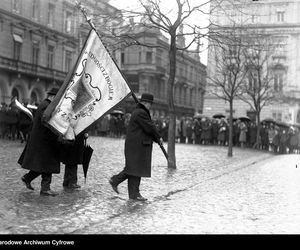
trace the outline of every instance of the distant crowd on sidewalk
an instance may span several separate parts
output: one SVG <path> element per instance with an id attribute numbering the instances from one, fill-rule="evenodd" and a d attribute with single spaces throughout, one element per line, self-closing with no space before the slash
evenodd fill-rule
<path id="1" fill-rule="evenodd" d="M 238 119 L 234 119 L 233 124 L 233 146 L 245 148 L 253 148 L 270 151 L 277 154 L 294 153 L 300 153 L 300 129 L 296 126 L 290 126 L 268 121 L 263 123 L 262 121 L 258 141 L 257 143 L 257 125 L 252 121 L 242 121 Z M 203 117 L 199 118 L 186 116 L 176 120 L 176 126 L 175 133 L 176 143 L 180 143 L 204 145 L 213 145 L 228 146 L 229 140 L 229 121 L 225 118 L 213 118 Z M 97 136 L 124 137 L 130 116 L 130 114 L 126 114 L 124 115 L 107 115 L 101 119 L 90 128 L 90 133 Z M 169 121 L 168 117 L 157 117 L 153 119 L 164 141 L 167 142 L 168 138 L 168 131 Z"/>
<path id="2" fill-rule="evenodd" d="M 300 153 L 300 127 L 269 121 L 262 122 L 257 142 L 257 127 L 256 123 L 250 120 L 243 121 L 238 119 L 234 119 L 233 124 L 233 146 L 244 148 L 254 148 L 274 152 L 275 154 Z M 184 116 L 176 120 L 176 124 L 175 135 L 176 143 L 180 143 L 204 145 L 213 145 L 228 146 L 229 140 L 229 123 L 228 118 L 192 117 Z M 3 104 L 0 109 L 0 138 L 25 141 L 31 129 L 32 121 L 23 112 Z M 130 117 L 130 113 L 123 114 L 122 112 L 119 112 L 106 115 L 90 126 L 88 130 L 90 135 L 97 136 L 106 136 L 116 138 L 124 138 Z M 169 121 L 168 117 L 154 117 L 153 119 L 164 141 L 167 142 L 168 138 L 168 131 Z"/>

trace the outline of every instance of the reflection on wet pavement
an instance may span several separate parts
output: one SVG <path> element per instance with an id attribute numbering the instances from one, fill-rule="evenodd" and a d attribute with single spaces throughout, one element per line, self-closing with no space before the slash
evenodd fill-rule
<path id="1" fill-rule="evenodd" d="M 158 146 L 154 146 L 152 178 L 143 178 L 141 184 L 141 194 L 149 199 L 145 202 L 137 202 L 128 199 L 126 181 L 119 186 L 120 196 L 113 192 L 108 182 L 110 176 L 122 170 L 124 163 L 124 140 L 107 138 L 91 137 L 89 142 L 94 149 L 86 185 L 83 177 L 82 170 L 79 170 L 79 183 L 83 188 L 72 191 L 62 189 L 62 179 L 64 167 L 59 175 L 53 175 L 52 188 L 60 193 L 57 197 L 44 197 L 39 195 L 40 177 L 32 183 L 36 189 L 30 192 L 19 179 L 26 172 L 15 163 L 24 146 L 16 142 L 6 141 L 1 141 L 0 172 L 0 233 L 5 234 L 142 234 L 149 234 L 232 233 L 273 233 L 300 232 L 300 193 L 300 175 L 292 165 L 298 155 L 284 156 L 275 156 L 268 153 L 251 150 L 234 149 L 234 158 L 227 158 L 227 148 L 214 146 L 184 145 L 178 144 L 176 148 L 177 169 L 168 169 L 166 161 Z M 292 218 L 288 217 L 287 213 L 292 214 Z M 286 160 L 290 158 L 291 164 Z"/>

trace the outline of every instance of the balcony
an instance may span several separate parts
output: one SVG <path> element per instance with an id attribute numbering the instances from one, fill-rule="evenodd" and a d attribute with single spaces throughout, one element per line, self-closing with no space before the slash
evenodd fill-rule
<path id="1" fill-rule="evenodd" d="M 48 79 L 52 80 L 63 81 L 65 78 L 67 73 L 53 69 L 36 65 L 35 65 L 21 61 L 15 60 L 13 59 L 0 56 L 0 68 L 8 71 L 15 72 L 36 77 L 43 79 Z"/>

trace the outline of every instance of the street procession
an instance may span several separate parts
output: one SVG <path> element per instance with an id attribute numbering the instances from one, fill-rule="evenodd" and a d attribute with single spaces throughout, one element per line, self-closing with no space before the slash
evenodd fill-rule
<path id="1" fill-rule="evenodd" d="M 25 245 L 55 246 L 78 245 L 84 240 L 76 235 L 94 236 L 101 234 L 128 235 L 187 234 L 205 235 L 224 234 L 300 234 L 300 228 L 300 17 L 297 12 L 300 8 L 300 0 L 283 1 L 277 0 L 238 1 L 204 0 L 135 0 L 131 2 L 118 0 L 2 0 L 0 7 L 0 178 L 0 246 Z M 28 235 L 48 235 L 50 238 L 33 238 Z"/>

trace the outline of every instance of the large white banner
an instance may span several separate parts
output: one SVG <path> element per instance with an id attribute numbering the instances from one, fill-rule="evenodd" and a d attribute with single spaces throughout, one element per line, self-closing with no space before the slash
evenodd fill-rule
<path id="1" fill-rule="evenodd" d="M 94 30 L 91 31 L 80 56 L 72 77 L 66 89 L 63 93 L 48 122 L 49 125 L 63 135 L 66 139 L 71 140 L 77 135 L 112 108 L 129 95 L 131 91 L 122 75 Z"/>

